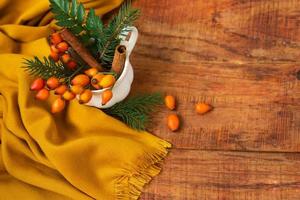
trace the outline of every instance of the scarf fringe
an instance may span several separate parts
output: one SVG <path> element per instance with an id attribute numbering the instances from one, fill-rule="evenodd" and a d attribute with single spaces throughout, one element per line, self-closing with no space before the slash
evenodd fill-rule
<path id="1" fill-rule="evenodd" d="M 150 182 L 152 178 L 160 173 L 161 169 L 160 165 L 165 157 L 166 157 L 168 153 L 168 149 L 171 148 L 171 144 L 165 141 L 161 140 L 158 143 L 158 147 L 151 149 L 150 152 L 155 152 L 153 153 L 144 152 L 144 157 L 140 158 L 139 160 L 131 170 L 128 170 L 129 173 L 118 178 L 115 185 L 116 193 L 116 200 L 134 200 L 138 199 L 142 192 L 143 187 Z"/>

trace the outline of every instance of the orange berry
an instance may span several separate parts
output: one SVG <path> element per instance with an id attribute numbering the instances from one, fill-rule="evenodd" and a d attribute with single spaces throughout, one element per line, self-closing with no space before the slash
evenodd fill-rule
<path id="1" fill-rule="evenodd" d="M 71 86 L 71 90 L 70 88 L 71 92 L 73 92 L 75 94 L 81 94 L 84 90 L 84 88 L 80 85 L 75 85 Z"/>
<path id="2" fill-rule="evenodd" d="M 59 61 L 59 54 L 52 51 L 51 50 L 49 57 L 52 58 L 55 62 Z"/>
<path id="3" fill-rule="evenodd" d="M 170 110 L 174 110 L 176 105 L 175 97 L 170 95 L 167 95 L 165 98 L 165 103 L 166 107 L 170 109 Z"/>
<path id="4" fill-rule="evenodd" d="M 54 94 L 57 95 L 63 95 L 68 89 L 68 87 L 64 84 L 65 85 L 61 85 L 55 89 Z"/>
<path id="5" fill-rule="evenodd" d="M 60 37 L 60 33 L 56 32 L 54 33 L 52 33 L 50 37 L 50 40 L 52 44 L 56 45 L 62 42 L 63 40 L 61 36 Z"/>
<path id="6" fill-rule="evenodd" d="M 56 113 L 60 112 L 64 109 L 66 104 L 65 101 L 64 99 L 63 101 L 63 99 L 59 97 L 60 98 L 58 98 L 54 101 L 52 105 L 51 110 L 52 113 Z"/>
<path id="7" fill-rule="evenodd" d="M 77 67 L 77 63 L 74 61 L 72 60 L 67 63 L 67 67 L 72 70 L 76 68 Z"/>
<path id="8" fill-rule="evenodd" d="M 44 88 L 40 90 L 39 90 L 36 95 L 35 98 L 39 100 L 44 100 L 48 99 L 48 98 L 50 94 L 48 89 Z"/>
<path id="9" fill-rule="evenodd" d="M 62 96 L 63 99 L 69 101 L 73 100 L 76 96 L 74 93 L 69 90 L 68 90 L 64 92 Z"/>
<path id="10" fill-rule="evenodd" d="M 59 51 L 55 46 L 56 45 L 51 45 L 50 48 L 51 52 L 57 53 L 58 55 Z"/>
<path id="11" fill-rule="evenodd" d="M 97 90 L 102 89 L 101 86 L 100 86 L 97 84 L 95 84 L 91 82 L 91 84 L 93 87 L 93 88 Z"/>
<path id="12" fill-rule="evenodd" d="M 80 75 L 77 75 L 72 79 L 71 84 L 74 85 L 80 85 L 84 87 L 90 83 L 90 79 L 87 75 L 83 74 L 78 74 Z"/>
<path id="13" fill-rule="evenodd" d="M 197 113 L 200 114 L 204 114 L 212 110 L 214 108 L 210 105 L 205 103 L 197 103 L 195 107 Z"/>
<path id="14" fill-rule="evenodd" d="M 113 94 L 111 90 L 104 90 L 106 91 L 102 92 L 102 105 L 104 105 L 108 102 L 110 101 L 113 96 Z"/>
<path id="15" fill-rule="evenodd" d="M 105 75 L 101 73 L 98 73 L 96 74 L 92 77 L 91 82 L 93 84 L 99 84 Z"/>
<path id="16" fill-rule="evenodd" d="M 52 90 L 56 89 L 60 84 L 59 79 L 55 77 L 50 77 L 47 81 L 47 83 L 46 84 L 49 89 Z"/>
<path id="17" fill-rule="evenodd" d="M 167 119 L 167 124 L 169 128 L 171 131 L 175 131 L 179 129 L 179 124 L 180 124 L 178 115 L 176 114 L 170 114 Z"/>
<path id="18" fill-rule="evenodd" d="M 41 90 L 45 85 L 45 80 L 41 78 L 36 78 L 38 79 L 35 79 L 31 85 L 30 90 L 35 91 Z"/>
<path id="19" fill-rule="evenodd" d="M 59 52 L 63 53 L 68 50 L 69 46 L 66 42 L 60 42 L 60 43 L 56 45 L 56 47 L 59 51 Z"/>
<path id="20" fill-rule="evenodd" d="M 68 54 L 66 53 L 62 55 L 61 58 L 61 59 L 63 63 L 67 63 L 71 60 L 71 56 Z"/>
<path id="21" fill-rule="evenodd" d="M 101 80 L 99 84 L 102 88 L 107 88 L 113 86 L 116 80 L 114 76 L 112 75 L 105 75 Z"/>
<path id="22" fill-rule="evenodd" d="M 92 68 L 85 70 L 84 73 L 90 77 L 91 77 L 95 76 L 98 72 L 98 69 L 96 67 L 92 67 Z"/>
<path id="23" fill-rule="evenodd" d="M 80 94 L 79 99 L 79 103 L 81 104 L 88 103 L 91 99 L 93 95 L 91 91 L 92 90 L 86 89 Z"/>

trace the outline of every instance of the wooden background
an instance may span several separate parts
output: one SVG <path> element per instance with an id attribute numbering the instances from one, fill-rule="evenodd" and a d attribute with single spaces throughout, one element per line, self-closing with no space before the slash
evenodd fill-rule
<path id="1" fill-rule="evenodd" d="M 134 91 L 162 91 L 176 96 L 178 103 L 178 112 L 183 122 L 181 130 L 175 133 L 169 132 L 164 121 L 169 111 L 162 108 L 155 114 L 153 126 L 149 128 L 154 134 L 171 142 L 174 146 L 163 167 L 163 172 L 152 181 L 143 194 L 141 200 L 232 200 L 236 199 L 243 200 L 300 200 L 300 144 L 300 0 L 138 0 L 134 4 L 142 10 L 142 16 L 137 25 L 140 31 L 140 37 L 132 59 L 135 72 Z M 204 116 L 195 115 L 194 107 L 195 102 L 207 102 L 214 106 L 214 111 Z"/>

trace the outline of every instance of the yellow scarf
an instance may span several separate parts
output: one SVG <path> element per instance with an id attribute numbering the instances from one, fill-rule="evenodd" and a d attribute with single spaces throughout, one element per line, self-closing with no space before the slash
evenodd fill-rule
<path id="1" fill-rule="evenodd" d="M 25 200 L 90 199 L 110 200 L 123 199 L 137 199 L 141 192 L 142 188 L 151 178 L 159 173 L 160 169 L 158 165 L 167 154 L 170 144 L 146 132 L 136 132 L 120 122 L 95 108 L 80 105 L 75 101 L 70 103 L 65 112 L 53 116 L 49 111 L 50 105 L 53 99 L 43 102 L 34 100 L 34 93 L 29 91 L 29 87 L 32 80 L 22 69 L 23 58 L 30 58 L 34 55 L 45 56 L 49 54 L 49 48 L 44 37 L 49 34 L 50 28 L 53 24 L 48 1 L 44 0 L 0 0 L 0 128 L 1 145 L 0 154 L 0 199 L 9 200 Z M 85 8 L 94 7 L 98 16 L 119 6 L 122 0 L 85 0 Z"/>

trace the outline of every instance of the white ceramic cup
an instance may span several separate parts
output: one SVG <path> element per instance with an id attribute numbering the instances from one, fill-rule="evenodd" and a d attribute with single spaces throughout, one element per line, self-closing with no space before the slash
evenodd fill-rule
<path id="1" fill-rule="evenodd" d="M 108 90 L 106 89 L 96 90 L 92 90 L 93 95 L 91 100 L 86 104 L 84 105 L 93 106 L 99 108 L 108 108 L 125 99 L 128 95 L 130 91 L 132 82 L 134 77 L 132 65 L 131 64 L 129 58 L 132 51 L 135 46 L 138 36 L 138 31 L 136 27 L 128 27 L 131 31 L 130 39 L 127 42 L 123 36 L 122 39 L 121 44 L 126 46 L 126 59 L 123 71 L 119 78 L 117 80 L 115 84 L 112 89 L 113 95 L 112 99 L 106 104 L 102 106 L 102 99 L 101 95 L 103 91 Z"/>

